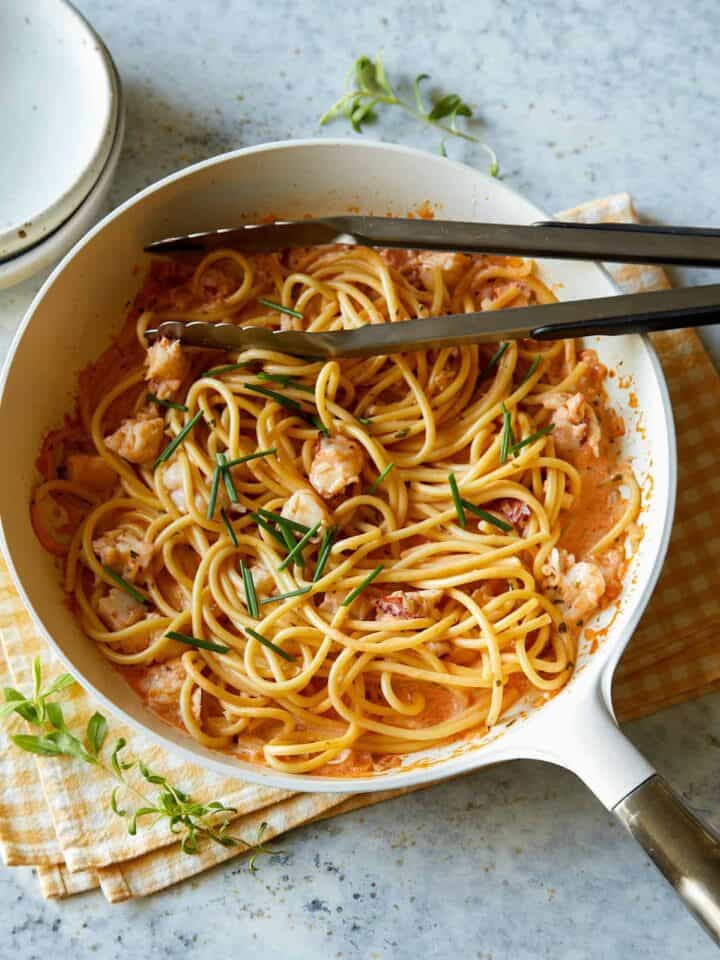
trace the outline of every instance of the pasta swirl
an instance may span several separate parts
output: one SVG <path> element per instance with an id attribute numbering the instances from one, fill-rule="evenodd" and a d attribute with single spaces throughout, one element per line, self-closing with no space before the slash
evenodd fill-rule
<path id="1" fill-rule="evenodd" d="M 38 465 L 43 478 L 33 493 L 32 522 L 45 547 L 65 560 L 65 586 L 83 629 L 154 710 L 204 744 L 288 772 L 348 776 L 393 765 L 404 755 L 493 727 L 528 689 L 554 695 L 572 675 L 582 625 L 621 592 L 627 541 L 640 510 L 640 491 L 630 468 L 618 461 L 615 441 L 624 428 L 603 393 L 604 367 L 574 342 L 514 342 L 319 363 L 256 348 L 225 356 L 162 341 L 148 348 L 144 331 L 160 318 L 201 319 L 320 331 L 454 312 L 503 309 L 554 300 L 532 263 L 515 258 L 333 247 L 248 257 L 226 248 L 191 264 L 155 263 L 122 332 L 103 357 L 81 375 L 77 414 L 45 438 Z"/>

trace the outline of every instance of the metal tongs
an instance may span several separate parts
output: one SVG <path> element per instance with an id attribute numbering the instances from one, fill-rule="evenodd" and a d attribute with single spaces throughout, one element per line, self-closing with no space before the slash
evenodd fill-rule
<path id="1" fill-rule="evenodd" d="M 548 340 L 595 335 L 621 335 L 699 326 L 720 322 L 720 283 L 686 288 L 409 320 L 395 323 L 365 325 L 358 329 L 326 332 L 273 331 L 263 327 L 242 327 L 226 322 L 164 320 L 147 333 L 149 340 L 167 336 L 189 345 L 233 351 L 251 348 L 268 349 L 300 357 L 317 358 L 377 356 L 422 349 L 526 338 Z M 630 263 L 720 267 L 720 229 L 614 224 L 593 225 L 544 220 L 529 226 L 449 221 L 351 216 L 337 217 L 247 225 L 155 241 L 144 248 L 148 253 L 172 255 L 190 252 L 203 253 L 229 246 L 246 254 L 273 252 L 284 248 L 338 244 L 469 253 L 490 253 Z"/>

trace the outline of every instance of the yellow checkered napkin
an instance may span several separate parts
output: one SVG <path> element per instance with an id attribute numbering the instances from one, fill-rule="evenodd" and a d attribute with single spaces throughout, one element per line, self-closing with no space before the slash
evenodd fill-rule
<path id="1" fill-rule="evenodd" d="M 714 414 L 720 406 L 720 379 L 695 332 L 681 331 L 654 336 L 672 395 L 678 435 L 679 485 L 675 525 L 668 558 L 657 591 L 620 665 L 614 685 L 614 702 L 620 719 L 637 716 L 720 687 L 720 591 L 713 590 L 720 565 L 720 426 Z M 7 865 L 36 865 L 44 897 L 64 897 L 99 886 L 111 903 L 152 893 L 239 854 L 238 849 L 209 845 L 194 856 L 183 854 L 163 825 L 139 830 L 135 838 L 127 836 L 126 823 L 110 811 L 108 801 L 114 782 L 106 773 L 69 760 L 37 758 L 12 747 L 7 736 L 23 728 L 17 717 L 0 732 L 0 850 Z M 125 737 L 135 755 L 141 756 L 150 767 L 201 800 L 217 799 L 237 808 L 232 833 L 252 843 L 262 822 L 268 822 L 268 840 L 298 825 L 344 813 L 397 795 L 397 791 L 360 796 L 299 794 L 262 788 L 216 775 L 181 760 L 110 718 L 110 738 Z M 36 632 L 11 583 L 6 568 L 0 562 L 0 686 L 31 687 L 31 660 L 38 654 L 47 679 L 63 670 Z M 587 221 L 636 221 L 630 197 L 622 193 L 563 212 L 559 218 Z M 651 290 L 669 286 L 664 271 L 654 267 L 616 266 L 610 270 L 625 291 Z M 72 729 L 82 729 L 95 708 L 89 696 L 77 686 L 67 692 L 66 716 Z"/>
<path id="2" fill-rule="evenodd" d="M 651 602 L 621 662 L 614 681 L 613 698 L 619 720 L 640 716 L 720 687 L 720 577 L 720 421 L 717 416 L 720 403 L 720 377 L 695 330 L 679 330 L 651 335 L 667 380 L 674 413 L 678 451 L 678 493 L 672 537 L 665 565 Z M 619 194 L 560 213 L 557 218 L 587 222 L 637 222 L 638 218 L 629 195 Z M 660 267 L 634 265 L 606 265 L 624 292 L 638 292 L 669 288 L 668 278 Z"/>

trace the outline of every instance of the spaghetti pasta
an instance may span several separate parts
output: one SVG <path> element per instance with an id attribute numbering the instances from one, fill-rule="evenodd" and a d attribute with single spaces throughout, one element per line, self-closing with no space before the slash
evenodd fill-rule
<path id="1" fill-rule="evenodd" d="M 161 341 L 148 348 L 144 333 L 158 318 L 205 319 L 316 331 L 553 301 L 532 262 L 513 258 L 330 247 L 248 257 L 228 248 L 182 264 L 156 262 L 118 339 L 81 377 L 77 413 L 46 438 L 37 464 L 44 478 L 33 493 L 32 522 L 44 546 L 65 560 L 64 584 L 84 630 L 154 710 L 204 744 L 288 772 L 347 776 L 396 764 L 403 755 L 493 726 L 524 691 L 532 687 L 550 697 L 566 683 L 574 668 L 579 632 L 587 618 L 618 596 L 625 567 L 626 535 L 640 511 L 640 493 L 629 466 L 619 463 L 614 441 L 624 429 L 603 392 L 606 372 L 593 353 L 570 341 L 448 348 L 360 360 L 307 361 L 262 349 L 227 356 Z"/>

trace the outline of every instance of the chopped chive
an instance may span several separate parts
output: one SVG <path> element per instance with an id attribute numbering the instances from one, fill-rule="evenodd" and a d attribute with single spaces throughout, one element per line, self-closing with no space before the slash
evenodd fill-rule
<path id="1" fill-rule="evenodd" d="M 279 571 L 285 570 L 296 557 L 301 564 L 302 562 L 302 549 L 312 537 L 316 535 L 322 523 L 318 522 L 300 539 L 290 551 L 278 568 Z"/>
<path id="2" fill-rule="evenodd" d="M 336 528 L 332 527 L 325 531 L 318 555 L 315 572 L 314 571 L 313 582 L 317 582 L 322 578 L 330 553 L 331 549 L 336 533 Z"/>
<path id="3" fill-rule="evenodd" d="M 364 417 L 357 416 L 356 419 L 358 422 L 364 425 L 368 425 L 372 423 L 373 422 L 372 418 Z"/>
<path id="4" fill-rule="evenodd" d="M 226 653 L 230 651 L 230 647 L 224 645 L 202 640 L 195 637 L 174 631 L 170 631 L 164 636 L 188 645 L 218 653 Z"/>
<path id="5" fill-rule="evenodd" d="M 282 537 L 280 533 L 275 530 L 269 522 L 257 513 L 251 513 L 251 517 L 256 523 L 259 526 L 272 536 L 281 546 L 285 547 L 286 545 L 285 539 Z"/>
<path id="6" fill-rule="evenodd" d="M 161 453 L 153 465 L 153 469 L 170 458 L 175 451 L 185 439 L 192 429 L 202 416 L 202 410 L 198 410 L 194 416 L 189 420 L 176 436 Z"/>
<path id="7" fill-rule="evenodd" d="M 386 466 L 376 478 L 368 490 L 368 494 L 373 495 L 395 466 L 393 462 Z"/>
<path id="8" fill-rule="evenodd" d="M 244 383 L 246 389 L 253 391 L 273 400 L 287 409 L 294 411 L 299 411 L 302 409 L 299 402 L 291 398 L 285 396 L 276 391 L 268 389 L 255 384 Z"/>
<path id="9" fill-rule="evenodd" d="M 255 619 L 259 619 L 259 612 L 258 601 L 253 578 L 251 571 L 247 567 L 245 563 L 241 558 L 240 563 L 240 570 L 245 590 L 246 604 L 249 613 Z"/>
<path id="10" fill-rule="evenodd" d="M 200 377 L 213 377 L 225 373 L 247 368 L 247 367 L 252 365 L 254 361 L 251 360 L 238 363 L 219 366 L 204 372 Z"/>
<path id="11" fill-rule="evenodd" d="M 147 393 L 146 397 L 147 401 L 152 402 L 169 409 L 175 409 L 184 412 L 188 412 L 188 407 L 182 404 L 160 398 L 155 393 Z"/>
<path id="12" fill-rule="evenodd" d="M 232 477 L 229 471 L 227 459 L 225 453 L 216 453 L 217 462 L 220 468 L 228 496 L 232 503 L 238 503 L 239 499 Z"/>
<path id="13" fill-rule="evenodd" d="M 454 473 L 450 472 L 448 476 L 449 483 L 456 510 L 457 517 L 459 524 L 462 529 L 466 529 L 466 518 L 456 479 Z"/>
<path id="14" fill-rule="evenodd" d="M 266 450 L 258 451 L 254 453 L 240 457 L 231 461 L 227 462 L 226 466 L 229 468 L 260 458 L 278 453 L 276 448 L 270 448 Z"/>
<path id="15" fill-rule="evenodd" d="M 500 461 L 503 465 L 507 461 L 510 450 L 514 443 L 514 437 L 512 429 L 512 417 L 503 401 L 501 406 L 503 421 L 503 427 L 501 439 Z"/>
<path id="16" fill-rule="evenodd" d="M 285 525 L 291 529 L 303 534 L 307 532 L 310 528 L 305 525 L 291 519 L 282 516 L 278 514 L 260 507 L 257 512 L 266 519 L 282 525 Z"/>
<path id="17" fill-rule="evenodd" d="M 259 601 L 261 606 L 263 605 L 287 599 L 305 594 L 309 592 L 311 588 L 308 586 L 289 591 L 285 593 L 264 598 Z"/>
<path id="18" fill-rule="evenodd" d="M 518 442 L 512 444 L 512 452 L 514 456 L 520 449 L 547 435 L 553 431 L 555 427 L 555 423 L 551 423 Z"/>
<path id="19" fill-rule="evenodd" d="M 464 499 L 461 501 L 464 509 L 493 525 L 505 532 L 513 531 L 513 525 L 497 517 L 491 513 L 476 506 Z"/>
<path id="20" fill-rule="evenodd" d="M 235 532 L 224 508 L 221 508 L 220 513 L 230 539 L 236 549 L 239 545 Z"/>
<path id="21" fill-rule="evenodd" d="M 244 632 L 249 635 L 284 659 L 290 662 L 294 662 L 296 657 L 288 653 L 256 631 L 251 628 L 248 627 L 244 628 Z"/>
<path id="22" fill-rule="evenodd" d="M 304 319 L 303 313 L 265 298 L 258 298 L 258 302 L 269 309 L 300 319 Z"/>
<path id="23" fill-rule="evenodd" d="M 330 436 L 330 432 L 323 422 L 319 416 L 315 415 L 311 415 L 306 417 L 307 421 L 317 428 L 319 432 L 326 436 Z"/>
<path id="24" fill-rule="evenodd" d="M 410 428 L 404 428 L 394 433 L 394 438 L 398 439 L 402 439 L 408 436 L 410 432 Z"/>
<path id="25" fill-rule="evenodd" d="M 222 471 L 222 467 L 218 464 L 214 470 L 210 491 L 206 516 L 208 520 L 212 520 L 215 511 L 220 479 Z"/>
<path id="26" fill-rule="evenodd" d="M 509 346 L 509 342 L 502 342 L 499 346 L 484 369 L 478 374 L 477 383 L 482 382 L 499 362 Z"/>
<path id="27" fill-rule="evenodd" d="M 102 569 L 116 584 L 130 596 L 139 603 L 146 605 L 150 602 L 146 596 L 145 596 L 119 574 L 107 565 L 103 565 Z"/>
<path id="28" fill-rule="evenodd" d="M 355 589 L 350 592 L 345 599 L 341 602 L 341 606 L 349 607 L 356 598 L 384 569 L 384 565 L 380 564 L 374 568 Z"/>
<path id="29" fill-rule="evenodd" d="M 283 539 L 286 550 L 290 551 L 294 548 L 297 542 L 291 528 L 285 522 L 281 522 L 276 525 L 279 527 L 280 533 Z"/>
<path id="30" fill-rule="evenodd" d="M 522 386 L 536 371 L 542 359 L 540 353 L 534 357 L 534 358 L 530 366 L 524 376 L 520 382 L 519 386 Z"/>
<path id="31" fill-rule="evenodd" d="M 302 391 L 307 392 L 314 395 L 315 391 L 314 388 L 297 382 L 296 378 L 290 375 L 270 374 L 263 371 L 257 374 L 257 378 L 264 381 L 273 382 Z"/>

